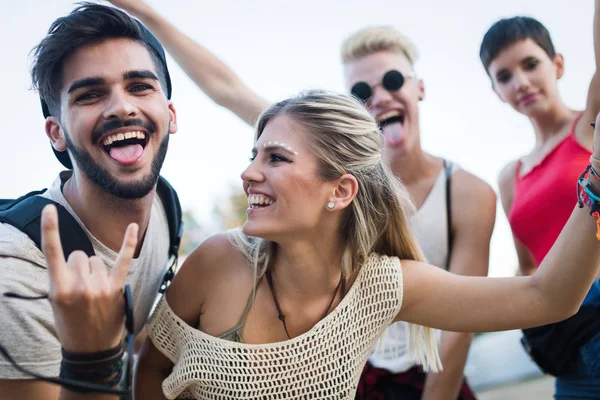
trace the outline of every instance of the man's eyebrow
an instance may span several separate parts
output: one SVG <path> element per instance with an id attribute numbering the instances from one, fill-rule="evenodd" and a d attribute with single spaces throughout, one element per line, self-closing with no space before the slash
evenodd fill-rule
<path id="1" fill-rule="evenodd" d="M 105 84 L 105 80 L 100 77 L 87 77 L 76 81 L 72 83 L 68 90 L 69 94 L 74 91 L 78 89 L 86 87 L 97 86 Z M 149 70 L 133 70 L 131 71 L 126 71 L 123 75 L 123 80 L 144 79 L 148 79 L 159 80 L 156 74 Z"/>
<path id="2" fill-rule="evenodd" d="M 532 60 L 536 60 L 536 57 L 530 55 L 525 57 L 520 61 L 522 63 L 527 62 Z"/>
<path id="3" fill-rule="evenodd" d="M 142 79 L 148 79 L 159 80 L 156 74 L 153 72 L 149 70 L 130 70 L 132 71 L 128 71 L 123 74 L 123 80 Z"/>
<path id="4" fill-rule="evenodd" d="M 84 87 L 97 86 L 101 85 L 105 83 L 105 79 L 98 77 L 88 77 L 76 81 L 72 83 L 68 90 L 69 94 L 74 91 L 76 90 Z"/>

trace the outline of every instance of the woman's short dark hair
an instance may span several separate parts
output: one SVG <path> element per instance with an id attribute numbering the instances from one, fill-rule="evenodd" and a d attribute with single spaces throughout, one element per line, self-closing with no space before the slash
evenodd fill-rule
<path id="1" fill-rule="evenodd" d="M 542 48 L 552 60 L 556 53 L 549 33 L 545 26 L 537 20 L 533 18 L 524 16 L 517 16 L 510 18 L 502 19 L 493 24 L 485 34 L 480 47 L 480 58 L 484 67 L 487 71 L 491 63 L 498 55 L 502 50 L 519 41 L 527 39 L 531 39 Z"/>
<path id="2" fill-rule="evenodd" d="M 141 43 L 147 48 L 155 64 L 161 84 L 166 94 L 170 98 L 170 84 L 164 51 L 159 43 L 142 24 L 117 8 L 91 3 L 84 2 L 79 4 L 71 13 L 54 21 L 49 29 L 48 34 L 33 50 L 34 59 L 31 71 L 32 84 L 48 107 L 48 111 L 51 115 L 59 116 L 60 92 L 61 90 L 64 60 L 82 46 L 101 42 L 110 38 L 128 38 Z"/>

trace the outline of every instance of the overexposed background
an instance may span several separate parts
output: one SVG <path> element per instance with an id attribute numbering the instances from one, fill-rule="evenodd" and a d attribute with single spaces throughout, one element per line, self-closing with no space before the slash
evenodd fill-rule
<path id="1" fill-rule="evenodd" d="M 452 159 L 496 187 L 496 176 L 506 162 L 528 151 L 535 141 L 528 121 L 498 100 L 479 61 L 478 52 L 483 33 L 499 18 L 517 15 L 532 15 L 549 28 L 557 50 L 566 56 L 566 73 L 560 83 L 560 90 L 567 104 L 575 108 L 584 108 L 588 84 L 594 69 L 592 38 L 593 1 L 530 0 L 526 2 L 515 0 L 490 1 L 458 0 L 450 2 L 439 0 L 402 1 L 312 0 L 293 1 L 273 0 L 223 0 L 217 1 L 156 0 L 148 2 L 193 38 L 209 48 L 235 70 L 248 85 L 268 100 L 276 100 L 308 88 L 320 88 L 343 91 L 342 69 L 339 60 L 339 48 L 344 38 L 359 28 L 370 25 L 392 25 L 413 39 L 422 54 L 416 68 L 426 85 L 426 99 L 421 104 L 422 143 L 426 150 Z M 54 157 L 44 133 L 44 123 L 37 95 L 29 89 L 29 52 L 43 37 L 52 21 L 70 11 L 75 3 L 68 0 L 2 0 L 0 4 L 0 47 L 2 51 L 0 98 L 2 142 L 0 149 L 0 198 L 13 197 L 51 184 L 61 167 Z M 174 100 L 178 113 L 180 131 L 172 139 L 163 173 L 178 190 L 183 207 L 193 212 L 201 224 L 211 230 L 216 227 L 214 208 L 227 199 L 232 187 L 240 185 L 239 174 L 247 164 L 252 142 L 252 130 L 229 112 L 215 105 L 194 85 L 173 60 L 169 58 Z M 490 276 L 512 275 L 517 264 L 506 218 L 499 206 L 492 246 Z"/>

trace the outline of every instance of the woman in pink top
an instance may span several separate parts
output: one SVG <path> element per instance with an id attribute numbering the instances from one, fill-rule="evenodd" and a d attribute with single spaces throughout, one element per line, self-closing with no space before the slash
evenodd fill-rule
<path id="1" fill-rule="evenodd" d="M 496 22 L 485 35 L 480 50 L 480 58 L 492 82 L 493 88 L 502 101 L 511 105 L 516 111 L 529 117 L 537 141 L 531 152 L 507 165 L 499 175 L 499 186 L 502 204 L 512 229 L 519 262 L 520 274 L 525 275 L 533 274 L 553 245 L 571 214 L 576 198 L 575 182 L 580 172 L 589 162 L 592 148 L 593 130 L 590 125 L 600 110 L 600 79 L 595 72 L 589 88 L 586 107 L 584 111 L 574 110 L 565 105 L 558 92 L 557 83 L 564 73 L 564 60 L 562 55 L 556 52 L 546 28 L 537 20 L 527 17 L 514 17 Z M 576 356 L 565 372 L 553 372 L 557 377 L 556 398 L 600 398 L 600 362 L 594 337 L 582 346 L 572 349 Z M 598 12 L 600 0 L 596 0 L 594 21 L 596 66 L 600 55 L 600 16 Z M 600 302 L 600 289 L 594 284 L 584 305 L 596 307 Z M 552 338 L 552 351 L 559 355 L 561 338 L 568 336 L 563 332 Z M 558 330 L 555 324 L 544 328 L 547 336 Z"/>

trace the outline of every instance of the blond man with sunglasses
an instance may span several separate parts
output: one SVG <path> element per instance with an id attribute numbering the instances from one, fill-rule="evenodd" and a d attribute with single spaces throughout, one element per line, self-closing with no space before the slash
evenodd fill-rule
<path id="1" fill-rule="evenodd" d="M 468 275 L 487 275 L 489 259 L 489 246 L 495 218 L 496 195 L 488 184 L 455 164 L 440 157 L 425 152 L 421 145 L 419 106 L 425 97 L 425 83 L 416 75 L 414 65 L 418 57 L 416 48 L 409 39 L 392 27 L 373 27 L 360 30 L 343 42 L 341 53 L 346 87 L 356 97 L 362 100 L 379 122 L 387 145 L 387 156 L 393 172 L 402 180 L 418 209 L 411 219 L 411 223 L 426 257 L 430 263 L 457 274 Z M 463 373 L 472 337 L 469 333 L 439 332 L 441 357 L 444 367 L 443 372 L 425 374 L 407 354 L 408 345 L 403 323 L 390 326 L 384 335 L 381 347 L 372 353 L 359 385 L 358 398 L 370 399 L 377 393 L 385 399 L 475 399 L 474 394 L 463 379 Z"/>

